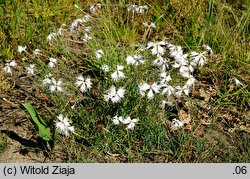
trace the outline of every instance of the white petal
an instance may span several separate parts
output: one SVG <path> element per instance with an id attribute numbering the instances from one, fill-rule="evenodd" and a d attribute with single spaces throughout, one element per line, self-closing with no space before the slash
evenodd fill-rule
<path id="1" fill-rule="evenodd" d="M 146 49 L 147 48 L 148 49 L 156 45 L 152 42 L 148 42 L 147 45 Z"/>
<path id="2" fill-rule="evenodd" d="M 7 73 L 12 73 L 11 68 L 9 65 L 4 67 L 3 66 L 3 70 Z"/>
<path id="3" fill-rule="evenodd" d="M 112 85 L 109 90 L 109 92 L 113 97 L 116 93 L 116 91 L 115 86 Z"/>
<path id="4" fill-rule="evenodd" d="M 116 70 L 115 72 L 111 74 L 111 78 L 115 81 L 119 78 L 118 73 Z"/>
<path id="5" fill-rule="evenodd" d="M 151 86 L 151 90 L 152 88 L 155 93 L 159 93 L 160 87 L 161 86 L 157 85 L 158 84 L 154 82 Z"/>
<path id="6" fill-rule="evenodd" d="M 135 126 L 135 123 L 132 122 L 129 124 L 128 125 L 126 128 L 126 129 L 130 129 L 133 130 Z"/>
<path id="7" fill-rule="evenodd" d="M 18 52 L 21 53 L 26 50 L 26 46 L 22 47 L 23 46 L 18 46 Z"/>
<path id="8" fill-rule="evenodd" d="M 57 86 L 57 91 L 62 92 L 63 90 L 61 86 Z"/>
<path id="9" fill-rule="evenodd" d="M 185 84 L 182 88 L 183 92 L 187 95 L 185 96 L 189 96 L 190 90 L 188 86 L 186 85 Z"/>
<path id="10" fill-rule="evenodd" d="M 56 90 L 56 86 L 55 85 L 51 85 L 49 89 L 50 89 L 51 92 L 54 92 Z"/>
<path id="11" fill-rule="evenodd" d="M 43 84 L 51 84 L 52 82 L 49 78 L 45 78 L 43 81 Z"/>
<path id="12" fill-rule="evenodd" d="M 206 49 L 204 50 L 208 50 L 207 51 L 211 56 L 213 53 L 213 52 L 211 48 L 211 47 L 208 46 L 208 45 L 204 45 L 202 46 Z"/>
<path id="13" fill-rule="evenodd" d="M 118 65 L 117 66 L 117 71 L 123 70 L 124 68 L 124 66 Z"/>
<path id="14" fill-rule="evenodd" d="M 120 121 L 124 124 L 128 124 L 131 123 L 132 120 L 131 119 L 128 115 L 125 119 L 124 119 Z"/>
<path id="15" fill-rule="evenodd" d="M 180 64 L 178 63 L 174 63 L 172 66 L 175 68 L 179 68 L 180 66 Z"/>
<path id="16" fill-rule="evenodd" d="M 129 56 L 126 58 L 127 64 L 134 64 L 135 62 L 134 58 L 131 56 Z"/>
<path id="17" fill-rule="evenodd" d="M 176 86 L 175 89 L 176 89 L 175 94 L 177 97 L 181 97 L 182 93 L 182 88 L 180 86 Z"/>
<path id="18" fill-rule="evenodd" d="M 120 97 L 117 95 L 116 95 L 112 97 L 111 100 L 113 103 L 118 103 L 120 101 Z"/>
<path id="19" fill-rule="evenodd" d="M 170 96 L 174 94 L 175 90 L 172 86 L 166 85 L 164 89 L 163 89 L 161 94 L 164 95 L 167 93 L 167 96 Z"/>
<path id="20" fill-rule="evenodd" d="M 193 85 L 196 80 L 194 77 L 190 77 L 185 84 L 188 88 L 189 87 L 193 86 Z"/>
<path id="21" fill-rule="evenodd" d="M 54 68 L 55 67 L 55 63 L 51 62 L 49 62 L 48 65 L 50 68 Z"/>
<path id="22" fill-rule="evenodd" d="M 115 117 L 114 116 L 112 120 L 114 125 L 119 125 L 120 122 L 117 115 Z"/>
<path id="23" fill-rule="evenodd" d="M 87 90 L 85 83 L 84 85 L 83 83 L 80 87 L 80 91 L 82 92 L 86 92 Z"/>
<path id="24" fill-rule="evenodd" d="M 62 83 L 63 82 L 62 79 L 59 79 L 57 83 L 57 84 L 59 87 Z"/>
<path id="25" fill-rule="evenodd" d="M 140 91 L 145 91 L 149 89 L 150 89 L 150 85 L 146 84 L 148 83 L 144 83 L 140 85 L 139 86 Z"/>
<path id="26" fill-rule="evenodd" d="M 125 89 L 122 87 L 123 88 L 119 88 L 117 92 L 117 95 L 121 98 L 123 98 L 125 93 Z"/>
<path id="27" fill-rule="evenodd" d="M 134 123 L 136 123 L 140 120 L 137 118 L 136 118 L 132 119 L 133 124 Z"/>
<path id="28" fill-rule="evenodd" d="M 171 122 L 171 126 L 178 128 L 177 129 L 182 127 L 184 124 L 180 121 L 176 119 L 173 119 L 172 124 Z"/>
<path id="29" fill-rule="evenodd" d="M 153 90 L 151 88 L 147 94 L 148 99 L 153 99 L 154 95 Z"/>
<path id="30" fill-rule="evenodd" d="M 10 62 L 9 65 L 9 66 L 13 67 L 17 65 L 16 60 L 15 62 L 14 60 Z"/>
<path id="31" fill-rule="evenodd" d="M 74 126 L 70 126 L 69 128 L 68 126 L 68 130 L 72 132 L 74 132 L 75 129 Z"/>
<path id="32" fill-rule="evenodd" d="M 105 64 L 103 66 L 102 64 L 102 69 L 104 72 L 108 72 L 109 70 L 109 66 Z"/>

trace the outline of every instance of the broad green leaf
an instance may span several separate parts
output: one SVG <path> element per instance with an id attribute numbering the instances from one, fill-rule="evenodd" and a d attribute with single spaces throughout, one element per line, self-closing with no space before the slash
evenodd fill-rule
<path id="1" fill-rule="evenodd" d="M 42 119 L 39 115 L 35 109 L 31 104 L 27 103 L 23 103 L 22 105 L 24 106 L 29 113 L 32 119 L 36 125 L 36 130 L 38 127 L 39 134 L 42 139 L 47 141 L 51 140 L 50 129 Z"/>

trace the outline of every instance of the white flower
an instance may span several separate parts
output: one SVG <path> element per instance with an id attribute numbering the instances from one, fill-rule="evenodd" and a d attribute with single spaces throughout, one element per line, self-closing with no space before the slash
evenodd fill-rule
<path id="1" fill-rule="evenodd" d="M 145 23 L 144 21 L 143 26 L 150 28 L 156 28 L 156 27 L 155 23 L 151 22 L 149 25 L 146 21 Z"/>
<path id="2" fill-rule="evenodd" d="M 27 74 L 30 75 L 34 75 L 34 70 L 35 64 L 31 64 L 27 67 L 26 68 Z"/>
<path id="3" fill-rule="evenodd" d="M 183 55 L 183 50 L 181 46 L 177 46 L 170 44 L 172 45 L 168 45 L 170 52 L 170 56 L 175 58 L 177 55 L 177 60 L 178 58 L 178 57 Z"/>
<path id="4" fill-rule="evenodd" d="M 138 55 L 134 55 L 133 57 L 131 56 L 129 56 L 126 58 L 127 64 L 131 64 L 137 66 L 140 64 L 143 64 L 144 62 L 144 60 L 142 56 Z"/>
<path id="5" fill-rule="evenodd" d="M 91 35 L 90 37 L 86 32 L 84 35 L 83 42 L 87 42 L 87 41 L 92 39 Z"/>
<path id="6" fill-rule="evenodd" d="M 132 119 L 128 116 L 124 118 L 121 116 L 118 117 L 117 115 L 113 117 L 112 120 L 113 124 L 115 125 L 119 125 L 121 123 L 127 125 L 126 129 L 130 129 L 133 130 L 135 126 L 136 123 L 138 123 L 139 119 L 137 118 Z"/>
<path id="7" fill-rule="evenodd" d="M 84 23 L 90 20 L 91 16 L 87 14 L 88 15 L 86 15 L 82 18 L 82 22 L 84 22 Z"/>
<path id="8" fill-rule="evenodd" d="M 211 50 L 211 46 L 210 48 L 209 46 L 204 44 L 203 47 L 208 53 L 210 55 L 214 54 L 213 53 L 212 48 Z"/>
<path id="9" fill-rule="evenodd" d="M 122 98 L 124 98 L 125 93 L 125 89 L 123 87 L 119 88 L 116 92 L 115 86 L 112 85 L 110 89 L 108 90 L 104 96 L 104 100 L 108 102 L 110 99 L 113 103 L 117 103 L 120 102 Z"/>
<path id="10" fill-rule="evenodd" d="M 180 68 L 179 70 L 182 76 L 185 77 L 189 77 L 191 72 L 193 72 L 194 69 L 193 68 L 189 63 L 187 59 L 188 54 L 183 54 L 182 48 L 179 46 L 175 46 L 171 45 L 170 48 L 171 49 L 170 52 L 170 56 L 175 58 L 175 62 L 176 61 L 172 66 L 175 68 Z"/>
<path id="11" fill-rule="evenodd" d="M 95 56 L 98 60 L 99 59 L 103 56 L 104 53 L 103 50 L 100 49 L 95 52 Z"/>
<path id="12" fill-rule="evenodd" d="M 67 26 L 66 24 L 62 24 L 58 30 L 57 33 L 57 35 L 62 35 L 62 32 L 63 28 Z"/>
<path id="13" fill-rule="evenodd" d="M 144 10 L 148 9 L 148 6 L 146 5 L 142 6 L 139 6 L 135 8 L 135 11 L 138 13 L 144 13 Z"/>
<path id="14" fill-rule="evenodd" d="M 151 51 L 153 55 L 164 55 L 165 50 L 162 46 L 166 45 L 166 42 L 162 41 L 158 41 L 160 42 L 152 43 L 154 42 L 149 42 L 147 45 L 146 49 L 148 49 L 152 47 L 153 47 Z"/>
<path id="15" fill-rule="evenodd" d="M 26 50 L 27 47 L 26 46 L 22 47 L 24 46 L 18 46 L 18 52 L 21 53 Z"/>
<path id="16" fill-rule="evenodd" d="M 176 61 L 176 63 L 172 66 L 175 68 L 177 68 L 184 65 L 184 66 L 187 65 L 188 65 L 188 59 L 187 61 L 188 54 L 183 54 L 183 51 L 181 46 L 179 46 L 169 45 L 170 52 L 170 56 L 174 58 Z"/>
<path id="17" fill-rule="evenodd" d="M 179 70 L 182 76 L 188 78 L 192 75 L 189 73 L 193 72 L 193 67 L 191 65 L 187 66 L 181 65 Z"/>
<path id="18" fill-rule="evenodd" d="M 62 79 L 59 79 L 57 82 L 53 77 L 51 80 L 51 84 L 50 88 L 49 88 L 51 92 L 57 91 L 62 92 L 63 90 L 61 86 L 62 82 L 63 82 Z"/>
<path id="19" fill-rule="evenodd" d="M 84 31 L 86 32 L 90 32 L 91 28 L 92 27 L 88 26 L 86 27 L 85 27 Z"/>
<path id="20" fill-rule="evenodd" d="M 47 84 L 51 84 L 53 76 L 50 72 L 49 74 L 46 75 L 44 81 L 43 79 L 43 84 L 46 85 Z"/>
<path id="21" fill-rule="evenodd" d="M 160 103 L 160 107 L 164 109 L 167 103 L 167 101 L 166 100 L 162 100 Z"/>
<path id="22" fill-rule="evenodd" d="M 175 92 L 175 88 L 170 85 L 164 84 L 166 85 L 162 85 L 163 89 L 161 93 L 161 95 L 163 95 L 167 94 L 168 97 L 174 94 Z"/>
<path id="23" fill-rule="evenodd" d="M 75 19 L 72 23 L 69 28 L 70 33 L 71 32 L 75 29 L 77 28 L 80 23 L 83 23 L 83 20 L 81 19 Z"/>
<path id="24" fill-rule="evenodd" d="M 89 11 L 91 14 L 94 13 L 97 9 L 101 9 L 101 4 L 99 3 L 96 4 L 91 6 Z"/>
<path id="25" fill-rule="evenodd" d="M 176 97 L 181 97 L 183 90 L 180 86 L 176 86 L 175 89 L 175 93 Z"/>
<path id="26" fill-rule="evenodd" d="M 135 61 L 133 57 L 131 56 L 129 56 L 126 58 L 127 64 L 135 64 Z"/>
<path id="27" fill-rule="evenodd" d="M 35 49 L 34 51 L 34 55 L 39 55 L 41 51 L 40 49 Z"/>
<path id="28" fill-rule="evenodd" d="M 155 82 L 151 85 L 150 85 L 146 83 L 140 84 L 139 87 L 139 93 L 143 96 L 147 95 L 146 94 L 146 91 L 148 91 L 147 96 L 148 99 L 153 99 L 154 95 L 154 93 L 159 93 L 160 91 L 160 86 L 156 84 L 158 83 Z"/>
<path id="29" fill-rule="evenodd" d="M 154 60 L 153 65 L 157 66 L 161 66 L 165 65 L 167 69 L 168 67 L 168 63 L 167 65 L 168 60 L 165 58 L 159 55 L 160 56 L 156 56 L 158 57 Z"/>
<path id="30" fill-rule="evenodd" d="M 105 73 L 109 72 L 109 66 L 107 64 L 103 64 L 101 68 L 102 68 L 103 72 L 107 72 Z"/>
<path id="31" fill-rule="evenodd" d="M 85 78 L 81 75 L 80 75 L 76 78 L 76 82 L 75 83 L 77 87 L 80 87 L 80 91 L 82 92 L 86 92 L 88 88 L 89 89 L 90 89 L 92 84 L 91 79 L 89 78 Z"/>
<path id="32" fill-rule="evenodd" d="M 3 67 L 4 72 L 9 73 L 11 74 L 12 72 L 11 67 L 13 67 L 17 65 L 17 62 L 16 64 L 15 60 L 10 61 L 12 62 L 6 63 L 5 67 Z"/>
<path id="33" fill-rule="evenodd" d="M 49 58 L 50 63 L 49 61 L 48 65 L 50 68 L 54 68 L 58 62 L 57 63 L 57 59 L 53 58 Z"/>
<path id="34" fill-rule="evenodd" d="M 185 84 L 188 88 L 189 87 L 193 86 L 196 80 L 191 74 Z"/>
<path id="35" fill-rule="evenodd" d="M 123 66 L 117 65 L 117 69 L 113 74 L 112 72 L 111 77 L 114 81 L 118 81 L 120 79 L 125 78 L 125 76 L 123 72 L 121 70 L 125 69 L 124 68 Z"/>
<path id="36" fill-rule="evenodd" d="M 175 120 L 174 118 L 172 122 L 171 123 L 171 128 L 172 130 L 176 130 L 182 127 L 183 127 L 184 124 L 182 124 L 184 123 L 179 120 L 175 118 Z"/>
<path id="37" fill-rule="evenodd" d="M 131 122 L 131 118 L 128 116 L 124 118 L 122 117 L 119 119 L 122 124 L 126 124 L 125 125 L 130 123 Z"/>
<path id="38" fill-rule="evenodd" d="M 185 85 L 182 87 L 182 91 L 187 95 L 185 96 L 189 96 L 190 91 L 189 87 L 190 88 L 189 86 Z"/>
<path id="39" fill-rule="evenodd" d="M 169 74 L 168 76 L 166 72 L 162 72 L 160 75 L 161 79 L 160 84 L 164 85 L 162 84 L 168 84 L 168 82 L 172 80 L 171 76 Z"/>
<path id="40" fill-rule="evenodd" d="M 191 52 L 191 57 L 193 57 L 193 60 L 189 63 L 193 66 L 203 66 L 206 62 L 206 57 L 204 55 L 204 51 L 203 53 Z"/>
<path id="41" fill-rule="evenodd" d="M 129 117 L 127 117 L 124 119 L 123 124 L 127 124 L 127 125 L 126 129 L 130 129 L 133 130 L 135 126 L 135 124 L 140 120 L 136 118 L 132 119 L 128 116 Z"/>
<path id="42" fill-rule="evenodd" d="M 56 123 L 56 130 L 61 134 L 66 135 L 64 136 L 69 136 L 69 131 L 72 132 L 74 132 L 74 126 L 71 126 L 69 122 L 67 117 L 65 117 L 61 114 L 57 117 L 58 121 Z"/>
<path id="43" fill-rule="evenodd" d="M 54 33 L 50 33 L 47 37 L 47 40 L 50 41 L 52 40 L 53 37 L 54 39 L 56 35 L 57 37 L 57 33 L 53 32 Z"/>
<path id="44" fill-rule="evenodd" d="M 113 124 L 115 125 L 119 125 L 121 120 L 122 120 L 122 119 L 121 115 L 119 118 L 117 115 L 113 117 L 112 120 Z"/>
<path id="45" fill-rule="evenodd" d="M 139 7 L 136 5 L 131 5 L 127 8 L 128 12 L 131 12 L 131 10 L 134 14 L 135 10 Z"/>

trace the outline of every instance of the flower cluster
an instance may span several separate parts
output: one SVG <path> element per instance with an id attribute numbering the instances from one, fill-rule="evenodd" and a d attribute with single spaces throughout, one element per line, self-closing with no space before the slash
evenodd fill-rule
<path id="1" fill-rule="evenodd" d="M 156 42 L 148 42 L 147 47 L 143 49 L 143 51 L 150 50 L 152 55 L 157 57 L 153 62 L 154 66 L 161 67 L 160 81 L 154 82 L 150 85 L 144 82 L 139 85 L 139 93 L 143 96 L 147 95 L 147 99 L 153 99 L 154 95 L 158 93 L 162 95 L 181 97 L 183 93 L 188 96 L 190 92 L 190 89 L 194 84 L 196 80 L 192 73 L 193 73 L 195 67 L 203 66 L 207 62 L 206 55 L 213 53 L 210 47 L 206 45 L 206 51 L 198 53 L 193 51 L 189 54 L 190 53 L 184 53 L 182 46 L 176 46 L 165 41 L 158 41 Z M 170 67 L 174 68 L 179 69 L 180 74 L 182 77 L 187 79 L 183 86 L 178 86 L 180 85 L 175 86 L 169 85 L 172 80 L 170 73 L 171 70 Z"/>
<path id="2" fill-rule="evenodd" d="M 119 64 L 107 62 L 106 59 L 107 52 L 100 49 L 95 49 L 92 53 L 95 58 L 92 63 L 97 63 L 105 74 L 105 80 L 108 80 L 109 85 L 107 89 L 104 88 L 103 100 L 107 103 L 111 103 L 115 104 L 120 103 L 124 100 L 125 96 L 128 92 L 126 88 L 131 84 L 124 85 L 124 79 L 129 80 L 130 70 L 138 70 L 142 68 L 146 68 L 147 74 L 150 76 L 152 66 L 160 72 L 156 74 L 152 74 L 153 78 L 145 78 L 149 81 L 140 81 L 136 84 L 137 94 L 140 99 L 146 98 L 149 100 L 153 100 L 156 95 L 161 95 L 162 97 L 167 99 L 173 96 L 179 98 L 184 94 L 188 96 L 197 79 L 193 76 L 194 68 L 203 67 L 207 62 L 207 55 L 213 54 L 212 49 L 207 45 L 203 46 L 205 51 L 198 52 L 192 51 L 188 53 L 180 46 L 174 45 L 166 41 L 162 40 L 161 41 L 149 42 L 145 45 L 147 46 L 141 50 L 142 54 L 138 51 L 131 54 L 127 54 L 120 59 L 119 60 Z M 50 41 L 57 36 L 61 36 L 66 26 L 70 34 L 79 28 L 78 27 L 90 21 L 92 17 L 92 14 L 103 7 L 98 3 L 90 7 L 89 12 L 91 14 L 86 14 L 81 18 L 76 18 L 68 27 L 66 24 L 62 24 L 58 30 L 48 35 L 47 40 Z M 64 80 L 60 78 L 56 80 L 51 72 L 46 75 L 42 82 L 46 87 L 47 85 L 50 92 L 64 92 L 63 84 Z M 81 93 L 85 93 L 93 87 L 93 80 L 89 77 L 81 74 L 75 77 L 75 82 L 71 81 Z M 56 130 L 60 133 L 69 136 L 69 132 L 74 132 L 74 127 L 70 125 L 68 118 L 61 114 L 57 117 Z M 124 117 L 117 115 L 111 119 L 114 125 L 126 124 L 126 129 L 134 129 L 135 125 L 139 122 L 138 118 L 132 118 L 128 116 Z M 86 45 L 93 37 L 88 34 L 91 30 L 91 26 L 84 26 L 81 34 L 81 38 Z M 127 9 L 129 12 L 142 14 L 149 7 L 145 6 L 130 5 Z M 58 64 L 58 59 L 50 57 L 47 65 L 49 70 L 52 71 Z M 3 70 L 7 73 L 12 73 L 12 67 L 17 65 L 14 60 L 5 64 Z M 173 79 L 172 71 L 178 72 L 184 82 L 180 84 L 172 83 L 175 79 Z M 30 64 L 26 69 L 27 75 L 34 75 L 34 70 L 35 64 Z M 184 125 L 176 119 L 171 124 L 176 128 L 180 128 Z M 143 26 L 149 28 L 156 28 L 155 23 L 151 22 L 152 23 L 143 22 Z M 27 47 L 18 46 L 18 52 L 21 53 L 26 50 Z M 40 50 L 36 49 L 33 55 L 35 57 L 40 54 Z M 235 78 L 234 81 L 239 84 L 241 83 Z M 163 100 L 162 103 L 168 103 L 168 101 Z M 81 10 L 76 4 L 75 7 Z M 144 73 L 137 73 L 142 76 Z M 114 85 L 109 83 L 114 83 Z"/>

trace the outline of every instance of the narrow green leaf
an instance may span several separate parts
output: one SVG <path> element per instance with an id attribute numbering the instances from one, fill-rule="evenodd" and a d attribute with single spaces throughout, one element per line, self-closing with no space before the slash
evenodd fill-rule
<path id="1" fill-rule="evenodd" d="M 42 139 L 47 141 L 51 140 L 50 129 L 42 119 L 39 115 L 35 109 L 31 104 L 27 103 L 23 103 L 22 105 L 24 106 L 29 113 L 32 119 L 36 125 L 36 130 L 38 127 L 38 130 L 39 134 Z"/>

